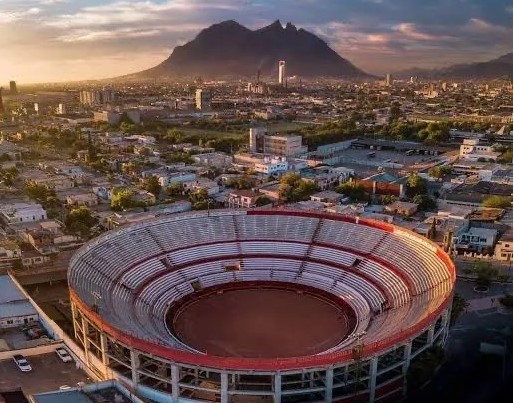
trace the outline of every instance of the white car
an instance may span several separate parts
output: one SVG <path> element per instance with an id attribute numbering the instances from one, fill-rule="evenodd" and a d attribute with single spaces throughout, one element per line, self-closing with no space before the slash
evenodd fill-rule
<path id="1" fill-rule="evenodd" d="M 56 352 L 56 353 L 61 360 L 66 363 L 67 362 L 71 362 L 72 360 L 72 358 L 67 351 L 63 348 L 59 348 L 55 350 Z"/>
<path id="2" fill-rule="evenodd" d="M 24 372 L 28 372 L 32 370 L 32 368 L 26 359 L 23 355 L 15 355 L 14 354 L 13 359 L 20 371 Z"/>

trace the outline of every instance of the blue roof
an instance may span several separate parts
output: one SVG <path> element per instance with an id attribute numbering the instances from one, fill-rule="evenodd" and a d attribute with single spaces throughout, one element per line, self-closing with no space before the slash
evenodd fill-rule
<path id="1" fill-rule="evenodd" d="M 26 300 L 25 296 L 18 288 L 12 280 L 8 275 L 0 275 L 0 304 L 13 301 Z"/>
<path id="2" fill-rule="evenodd" d="M 32 315 L 37 315 L 37 311 L 35 309 L 25 296 L 19 289 L 9 276 L 3 274 L 0 278 L 0 319 L 20 317 Z"/>
<path id="3" fill-rule="evenodd" d="M 44 393 L 40 394 L 36 394 L 32 396 L 35 403 L 94 403 L 87 395 L 81 392 L 76 390 L 70 391 L 63 391 Z"/>
<path id="4" fill-rule="evenodd" d="M 37 312 L 30 302 L 26 300 L 22 301 L 16 301 L 4 303 L 0 303 L 0 319 L 20 317 L 33 315 L 37 315 Z"/>

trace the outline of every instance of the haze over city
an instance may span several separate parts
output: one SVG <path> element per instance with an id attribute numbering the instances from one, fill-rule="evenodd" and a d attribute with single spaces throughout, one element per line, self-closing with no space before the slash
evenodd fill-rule
<path id="1" fill-rule="evenodd" d="M 486 61 L 512 51 L 512 3 L 507 0 L 447 0 L 424 2 L 405 0 L 360 0 L 338 1 L 286 0 L 282 1 L 186 0 L 111 1 L 107 0 L 2 0 L 0 4 L 0 41 L 3 51 L 0 75 L 26 83 L 93 79 L 119 76 L 153 67 L 169 56 L 174 47 L 190 41 L 203 29 L 214 23 L 232 19 L 252 29 L 257 29 L 279 19 L 284 24 L 288 21 L 317 35 L 342 56 L 367 73 L 382 74 L 412 67 L 432 68 L 446 66 L 456 63 Z"/>

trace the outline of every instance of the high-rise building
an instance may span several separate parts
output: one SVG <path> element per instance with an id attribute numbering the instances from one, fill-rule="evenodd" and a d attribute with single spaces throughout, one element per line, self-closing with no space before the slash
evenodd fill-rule
<path id="1" fill-rule="evenodd" d="M 66 105 L 62 103 L 61 102 L 58 106 L 57 110 L 57 114 L 62 115 L 66 114 L 67 110 L 66 112 Z"/>
<path id="2" fill-rule="evenodd" d="M 211 106 L 211 102 L 212 98 L 211 91 L 203 89 L 197 89 L 196 92 L 195 97 L 195 101 L 196 109 L 204 111 L 209 110 L 210 110 Z"/>
<path id="3" fill-rule="evenodd" d="M 385 81 L 385 85 L 389 87 L 390 85 L 391 87 L 392 82 L 392 78 L 391 74 L 386 74 Z"/>
<path id="4" fill-rule="evenodd" d="M 0 87 L 0 114 L 3 114 L 4 112 L 3 98 L 2 95 L 3 89 L 4 88 Z"/>
<path id="5" fill-rule="evenodd" d="M 284 85 L 285 83 L 286 64 L 286 62 L 284 61 L 279 61 L 279 67 L 278 78 L 279 84 Z"/>
<path id="6" fill-rule="evenodd" d="M 302 135 L 286 134 L 280 134 L 268 135 L 267 130 L 262 127 L 257 127 L 255 128 L 250 128 L 249 137 L 249 152 L 269 154 L 280 156 L 293 157 L 305 153 L 308 148 L 302 145 Z"/>
<path id="7" fill-rule="evenodd" d="M 83 105 L 90 105 L 88 106 L 106 104 L 114 102 L 116 97 L 113 89 L 105 88 L 101 90 L 84 90 L 79 92 L 80 103 Z"/>
<path id="8" fill-rule="evenodd" d="M 12 95 L 16 95 L 18 93 L 17 88 L 16 82 L 14 81 L 10 81 L 10 92 Z"/>

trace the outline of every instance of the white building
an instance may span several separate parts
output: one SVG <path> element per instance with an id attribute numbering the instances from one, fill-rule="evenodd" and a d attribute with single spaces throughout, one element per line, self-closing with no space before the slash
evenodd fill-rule
<path id="1" fill-rule="evenodd" d="M 287 161 L 286 157 L 279 157 L 281 156 L 275 157 L 265 156 L 262 162 L 258 163 L 255 163 L 253 168 L 256 172 L 261 173 L 268 175 L 276 174 L 288 171 L 289 165 L 288 161 Z"/>
<path id="2" fill-rule="evenodd" d="M 467 160 L 474 161 L 478 161 L 479 159 L 483 159 L 487 161 L 496 161 L 501 154 L 500 152 L 495 152 L 492 146 L 484 145 L 480 145 L 479 140 L 477 139 L 465 139 L 460 147 L 459 157 Z"/>
<path id="3" fill-rule="evenodd" d="M 224 153 L 220 152 L 214 152 L 212 153 L 208 153 L 196 154 L 192 156 L 193 160 L 197 163 L 202 165 L 211 166 L 218 168 L 222 168 L 230 166 L 232 163 L 232 157 Z"/>
<path id="4" fill-rule="evenodd" d="M 279 84 L 284 85 L 285 83 L 286 64 L 286 62 L 284 61 L 279 61 L 279 65 L 278 80 Z"/>
<path id="5" fill-rule="evenodd" d="M 47 219 L 47 214 L 43 207 L 39 204 L 35 203 L 13 203 L 15 204 L 4 205 L 0 205 L 0 215 L 4 221 L 8 224 L 14 224 L 28 222 L 35 222 Z"/>
<path id="6" fill-rule="evenodd" d="M 477 227 L 468 227 L 467 230 L 464 230 L 457 235 L 455 241 L 457 249 L 468 249 L 471 251 L 476 251 L 481 252 L 485 248 L 492 248 L 495 244 L 498 233 L 496 229 L 483 228 Z"/>
<path id="7" fill-rule="evenodd" d="M 172 184 L 177 183 L 182 183 L 191 182 L 196 180 L 196 174 L 193 172 L 172 172 L 174 173 L 165 174 L 158 176 L 159 183 L 162 187 L 166 187 Z"/>
<path id="8" fill-rule="evenodd" d="M 28 323 L 38 320 L 38 313 L 23 293 L 12 280 L 9 276 L 3 274 L 0 278 L 0 328 L 18 327 Z"/>

